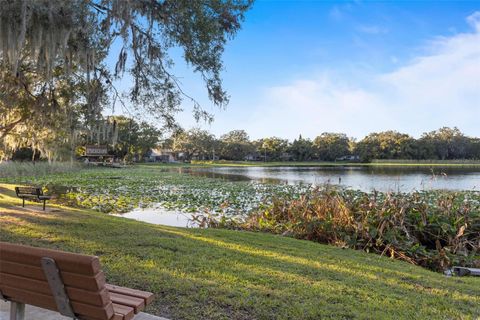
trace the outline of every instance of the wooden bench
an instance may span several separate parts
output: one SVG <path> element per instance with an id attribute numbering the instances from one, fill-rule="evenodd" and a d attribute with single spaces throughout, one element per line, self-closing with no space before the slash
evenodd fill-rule
<path id="1" fill-rule="evenodd" d="M 25 199 L 36 199 L 40 201 L 43 201 L 43 208 L 44 212 L 45 210 L 46 201 L 51 199 L 51 196 L 44 195 L 43 192 L 42 188 L 38 187 L 15 187 L 16 196 L 23 199 L 22 207 L 26 206 L 25 205 Z"/>
<path id="2" fill-rule="evenodd" d="M 11 302 L 10 320 L 24 320 L 25 303 L 31 305 L 55 311 L 72 319 L 93 320 L 130 320 L 153 300 L 153 293 L 107 284 L 104 274 L 101 269 L 98 257 L 32 247 L 8 243 L 0 242 L 0 298 Z"/>

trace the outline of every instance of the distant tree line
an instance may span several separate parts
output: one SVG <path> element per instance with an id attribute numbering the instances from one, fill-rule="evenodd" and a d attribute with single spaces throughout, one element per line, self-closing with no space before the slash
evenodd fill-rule
<path id="1" fill-rule="evenodd" d="M 312 140 L 301 136 L 291 141 L 277 137 L 270 137 L 252 140 L 245 130 L 233 130 L 217 138 L 210 132 L 196 128 L 188 130 L 178 129 L 166 138 L 162 131 L 146 123 L 122 116 L 110 116 L 98 121 L 84 130 L 79 130 L 72 145 L 72 139 L 55 139 L 48 144 L 49 149 L 42 148 L 30 142 L 49 137 L 37 137 L 33 131 L 28 138 L 13 135 L 9 137 L 11 144 L 17 148 L 5 148 L 0 140 L 0 158 L 19 160 L 36 160 L 40 157 L 66 160 L 82 154 L 83 146 L 90 144 L 105 145 L 109 146 L 109 153 L 120 159 L 140 161 L 148 157 L 152 149 L 158 148 L 171 150 L 176 154 L 178 159 L 188 161 L 192 160 L 273 161 L 353 161 L 368 162 L 375 159 L 416 160 L 443 160 L 480 159 L 480 138 L 466 136 L 457 128 L 444 127 L 434 131 L 424 133 L 420 138 L 416 139 L 407 134 L 391 131 L 372 133 L 358 141 L 342 133 L 323 133 Z"/>
<path id="2" fill-rule="evenodd" d="M 333 161 L 344 160 L 368 162 L 374 159 L 427 160 L 480 159 L 480 138 L 466 136 L 457 128 L 444 127 L 437 130 L 424 133 L 420 138 L 416 139 L 409 135 L 395 131 L 388 131 L 372 133 L 358 141 L 342 133 L 323 133 L 312 140 L 301 136 L 291 141 L 277 137 L 269 137 L 252 141 L 244 130 L 234 130 L 217 138 L 208 131 L 196 128 L 189 130 L 178 130 L 163 142 L 163 147 L 174 150 L 184 160 L 206 160 L 219 159 L 240 161 L 244 160 L 261 161 Z"/>

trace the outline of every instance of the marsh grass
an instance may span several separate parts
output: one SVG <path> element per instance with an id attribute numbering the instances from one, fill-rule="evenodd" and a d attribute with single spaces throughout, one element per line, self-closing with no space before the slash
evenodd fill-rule
<path id="1" fill-rule="evenodd" d="M 41 161 L 43 162 L 0 162 L 0 178 L 36 177 L 43 176 L 52 174 L 72 172 L 78 171 L 80 169 L 86 168 L 86 166 L 77 162 L 54 162 L 50 163 Z"/>
<path id="2" fill-rule="evenodd" d="M 402 260 L 438 271 L 454 265 L 480 267 L 480 203 L 478 198 L 472 199 L 475 193 L 450 192 L 436 191 L 407 193 L 365 193 L 357 191 L 326 188 L 318 188 L 297 198 L 281 197 L 273 197 L 271 203 L 258 209 L 243 223 L 235 226 L 248 230 L 257 230 L 293 236 L 297 238 L 304 239 L 372 252 Z"/>

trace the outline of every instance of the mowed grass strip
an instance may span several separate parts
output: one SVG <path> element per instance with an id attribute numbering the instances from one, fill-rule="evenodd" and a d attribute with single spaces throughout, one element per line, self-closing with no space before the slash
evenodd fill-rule
<path id="1" fill-rule="evenodd" d="M 98 255 L 101 259 L 109 282 L 154 292 L 156 297 L 149 312 L 175 319 L 478 319 L 480 315 L 480 278 L 451 278 L 411 265 L 376 255 L 268 234 L 223 230 L 205 230 L 177 228 L 153 225 L 86 210 L 58 207 L 52 212 L 35 212 L 18 208 L 21 201 L 15 198 L 11 184 L 0 187 L 0 240 L 30 245 Z"/>

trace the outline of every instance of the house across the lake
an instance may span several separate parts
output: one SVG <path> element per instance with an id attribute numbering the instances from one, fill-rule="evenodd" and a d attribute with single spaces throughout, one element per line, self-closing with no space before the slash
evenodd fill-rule
<path id="1" fill-rule="evenodd" d="M 175 162 L 177 161 L 176 157 L 176 154 L 173 150 L 169 149 L 165 149 L 157 148 L 151 150 L 149 155 L 146 160 L 150 162 L 161 162 L 166 163 Z"/>
<path id="2" fill-rule="evenodd" d="M 335 161 L 359 161 L 360 159 L 361 158 L 357 155 L 346 155 L 335 159 Z"/>
<path id="3" fill-rule="evenodd" d="M 253 153 L 250 153 L 245 156 L 244 160 L 247 161 L 263 161 L 265 157 L 256 152 Z"/>

